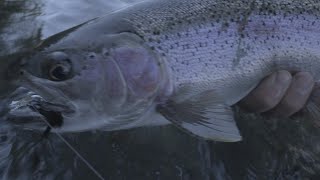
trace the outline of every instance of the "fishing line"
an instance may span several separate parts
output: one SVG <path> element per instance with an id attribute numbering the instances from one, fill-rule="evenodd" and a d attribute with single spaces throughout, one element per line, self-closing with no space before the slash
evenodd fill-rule
<path id="1" fill-rule="evenodd" d="M 105 180 L 102 176 L 88 161 L 74 148 L 73 147 L 62 135 L 57 132 L 53 132 L 71 149 L 72 150 L 88 167 L 89 168 L 95 173 L 96 177 L 97 175 L 101 180 Z M 46 122 L 48 126 L 52 129 L 53 128 L 46 120 L 42 120 Z"/>
<path id="2" fill-rule="evenodd" d="M 88 168 L 94 172 L 94 173 L 99 179 L 104 180 L 105 180 L 105 179 L 84 157 L 74 148 L 73 147 L 62 135 L 57 132 L 53 132 L 72 150 L 77 156 L 78 156 L 83 163 L 85 163 Z M 53 127 L 49 122 L 44 119 L 40 118 L 42 120 L 47 124 L 49 128 L 53 129 Z M 32 106 L 36 111 L 37 109 L 37 108 L 33 106 Z"/>

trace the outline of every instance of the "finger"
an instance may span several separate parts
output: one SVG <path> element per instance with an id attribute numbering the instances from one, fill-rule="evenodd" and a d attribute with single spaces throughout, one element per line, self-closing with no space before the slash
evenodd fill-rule
<path id="1" fill-rule="evenodd" d="M 264 112 L 269 110 L 275 107 L 281 100 L 289 86 L 291 82 L 292 77 L 290 73 L 287 71 L 278 71 L 265 78 L 265 79 L 261 81 L 259 85 L 248 95 L 243 99 L 241 100 L 239 104 L 240 106 L 248 111 L 253 112 Z"/>
<path id="2" fill-rule="evenodd" d="M 313 78 L 311 74 L 306 72 L 300 72 L 293 76 L 293 78 L 291 84 L 286 93 L 286 94 L 277 106 L 269 112 L 272 115 L 284 117 L 289 117 L 303 108 L 311 94 L 314 86 L 314 82 Z"/>
<path id="3" fill-rule="evenodd" d="M 320 82 L 315 82 L 310 98 L 310 100 L 311 100 L 320 105 Z"/>
<path id="4" fill-rule="evenodd" d="M 320 121 L 319 117 L 320 109 L 320 82 L 318 81 L 319 82 L 315 82 L 312 92 L 310 97 L 306 103 L 305 107 L 300 111 L 299 112 L 300 115 L 304 115 L 306 114 L 310 115 L 310 117 L 313 123 L 318 127 L 320 127 Z"/>

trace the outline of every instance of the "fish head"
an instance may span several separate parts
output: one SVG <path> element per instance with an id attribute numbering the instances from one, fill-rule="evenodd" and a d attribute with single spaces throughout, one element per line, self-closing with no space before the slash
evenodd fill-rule
<path id="1" fill-rule="evenodd" d="M 42 97 L 51 104 L 51 106 L 46 103 L 46 109 L 55 109 L 61 113 L 62 119 L 61 126 L 55 130 L 63 132 L 76 132 L 103 128 L 108 130 L 121 129 L 139 120 L 142 115 L 152 107 L 162 84 L 165 72 L 160 57 L 144 44 L 140 37 L 130 33 L 120 33 L 105 36 L 103 45 L 98 45 L 93 48 L 89 48 L 85 49 L 68 47 L 69 48 L 49 48 L 41 51 L 37 51 L 23 62 L 22 66 L 20 82 L 21 86 L 30 89 Z"/>

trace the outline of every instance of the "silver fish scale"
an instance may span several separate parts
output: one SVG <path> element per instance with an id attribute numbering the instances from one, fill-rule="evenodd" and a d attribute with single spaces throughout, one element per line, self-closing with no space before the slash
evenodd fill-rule
<path id="1" fill-rule="evenodd" d="M 229 98 L 228 103 L 233 104 L 251 90 L 265 76 L 273 71 L 280 69 L 297 70 L 305 70 L 310 72 L 319 79 L 320 55 L 319 47 L 320 37 L 320 23 L 319 19 L 320 9 L 319 1 L 242 1 L 194 0 L 162 0 L 142 4 L 127 10 L 127 21 L 134 26 L 137 33 L 146 40 L 147 44 L 160 54 L 164 56 L 171 71 L 173 82 L 177 89 L 194 84 L 199 91 L 215 90 L 217 94 Z"/>

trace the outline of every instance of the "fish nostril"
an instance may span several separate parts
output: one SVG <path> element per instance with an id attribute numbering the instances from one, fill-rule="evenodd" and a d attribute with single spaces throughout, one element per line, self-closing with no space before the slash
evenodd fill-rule
<path id="1" fill-rule="evenodd" d="M 22 76 L 24 75 L 24 71 L 21 70 L 20 73 L 21 77 Z"/>

